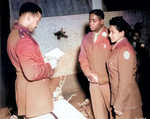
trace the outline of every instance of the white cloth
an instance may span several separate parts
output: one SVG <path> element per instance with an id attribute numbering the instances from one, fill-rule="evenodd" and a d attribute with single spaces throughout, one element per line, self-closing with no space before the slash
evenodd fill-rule
<path id="1" fill-rule="evenodd" d="M 43 115 L 31 118 L 28 119 L 54 119 L 56 118 L 52 115 L 54 114 L 49 113 L 44 115 Z"/>
<path id="2" fill-rule="evenodd" d="M 59 119 L 86 119 L 79 111 L 68 102 L 65 100 L 61 100 L 59 101 L 55 101 L 54 104 L 54 108 L 53 112 L 58 118 Z"/>
<path id="3" fill-rule="evenodd" d="M 85 117 L 74 107 L 68 102 L 65 100 L 61 100 L 57 101 L 54 101 L 54 108 L 53 112 L 58 118 L 59 119 L 86 119 L 86 117 Z M 28 118 L 31 119 L 55 119 L 55 117 L 50 113 L 36 117 L 32 118 Z"/>

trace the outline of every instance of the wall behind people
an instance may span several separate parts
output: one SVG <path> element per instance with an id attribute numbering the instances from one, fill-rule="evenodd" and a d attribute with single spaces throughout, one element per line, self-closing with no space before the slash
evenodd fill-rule
<path id="1" fill-rule="evenodd" d="M 88 25 L 89 14 L 79 14 L 75 15 L 60 16 L 50 17 L 43 17 L 40 22 L 38 28 L 36 29 L 35 30 L 33 34 L 40 45 L 40 48 L 43 55 L 53 49 L 57 47 L 66 53 L 61 59 L 59 63 L 59 66 L 54 76 L 56 76 L 67 75 L 76 73 L 81 70 L 80 69 L 78 63 L 78 55 L 82 38 L 87 32 L 86 29 Z M 140 42 L 144 43 L 149 39 L 147 34 L 150 29 L 148 26 L 150 25 L 150 13 L 149 11 L 135 10 L 130 10 L 126 11 L 120 11 L 104 12 L 105 14 L 105 18 L 104 23 L 106 27 L 109 27 L 109 21 L 112 17 L 117 16 L 121 16 L 121 14 L 124 18 L 124 19 L 131 25 L 132 29 L 137 22 L 141 22 L 143 26 L 142 32 L 142 36 Z M 56 32 L 60 30 L 63 28 L 63 30 L 68 37 L 69 38 L 61 38 L 59 41 L 57 38 L 54 34 Z"/>
<path id="2" fill-rule="evenodd" d="M 18 19 L 18 8 L 25 2 L 29 2 L 29 1 L 39 5 L 43 12 L 42 15 L 42 17 L 48 17 L 57 16 L 68 15 L 81 14 L 88 13 L 92 8 L 92 1 L 95 1 L 93 0 L 9 0 L 10 12 L 11 10 L 10 15 L 10 17 L 16 19 Z"/>
<path id="3" fill-rule="evenodd" d="M 55 76 L 58 76 L 66 74 L 66 75 L 75 73 L 79 71 L 80 70 L 77 59 L 82 38 L 87 32 L 89 15 L 88 12 L 92 9 L 99 7 L 94 5 L 100 4 L 100 8 L 102 7 L 104 10 L 104 5 L 108 5 L 105 3 L 103 4 L 104 1 L 100 0 L 83 0 L 79 1 L 75 0 L 74 1 L 70 0 L 61 1 L 57 0 L 52 0 L 54 1 L 47 0 L 43 1 L 39 0 L 34 1 L 30 0 L 11 0 L 9 1 L 10 13 L 10 27 L 11 29 L 14 23 L 14 20 L 17 20 L 18 16 L 18 9 L 22 3 L 29 1 L 35 2 L 37 4 L 42 8 L 43 12 L 41 21 L 37 29 L 36 28 L 33 34 L 40 45 L 40 48 L 43 55 L 49 51 L 57 47 L 61 49 L 62 51 L 66 53 L 61 59 L 59 63 L 60 67 L 59 66 L 56 72 L 57 72 Z M 127 22 L 133 27 L 137 22 L 142 22 L 143 26 L 142 32 L 142 36 L 140 42 L 145 43 L 146 43 L 147 39 L 150 39 L 147 37 L 148 32 L 146 31 L 150 31 L 149 24 L 150 26 L 150 12 L 145 10 L 127 10 L 125 11 L 118 11 L 104 12 L 105 14 L 105 18 L 104 23 L 106 27 L 109 27 L 109 21 L 112 17 L 116 16 L 120 16 L 122 15 Z M 54 33 L 60 30 L 61 30 L 62 27 L 64 32 L 65 31 L 68 38 L 62 38 L 58 41 Z"/>

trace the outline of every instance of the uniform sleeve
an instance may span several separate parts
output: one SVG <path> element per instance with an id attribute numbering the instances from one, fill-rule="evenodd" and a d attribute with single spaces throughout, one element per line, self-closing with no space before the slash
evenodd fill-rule
<path id="1" fill-rule="evenodd" d="M 25 77 L 29 80 L 31 81 L 38 80 L 42 79 L 47 78 L 53 75 L 53 71 L 49 63 L 44 63 L 44 61 L 38 61 L 38 63 L 36 58 L 38 57 L 36 53 L 34 43 L 30 40 L 32 39 L 26 38 L 24 39 L 20 39 L 20 40 L 17 45 L 16 49 L 17 55 L 19 59 L 20 64 Z M 44 60 L 42 59 L 41 59 L 39 60 Z"/>
<path id="2" fill-rule="evenodd" d="M 89 62 L 87 58 L 86 51 L 85 52 L 85 47 L 86 43 L 84 42 L 84 38 L 83 38 L 80 50 L 79 59 L 80 64 L 81 68 L 84 73 L 84 74 L 86 77 L 91 73 L 92 73 Z"/>
<path id="3" fill-rule="evenodd" d="M 116 101 L 114 105 L 114 108 L 117 110 L 122 112 L 124 109 L 127 103 L 129 95 L 130 95 L 130 93 L 132 85 L 133 71 L 134 55 L 130 49 L 128 48 L 123 48 L 120 52 L 118 58 L 118 63 L 119 67 L 118 68 L 119 72 L 118 76 L 119 74 L 119 78 L 118 91 Z"/>

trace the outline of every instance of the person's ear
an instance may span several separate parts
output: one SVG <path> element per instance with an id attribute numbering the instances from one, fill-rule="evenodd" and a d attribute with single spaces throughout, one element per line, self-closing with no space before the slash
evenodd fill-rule
<path id="1" fill-rule="evenodd" d="M 104 19 L 101 19 L 101 25 L 105 24 L 104 23 Z"/>
<path id="2" fill-rule="evenodd" d="M 124 37 L 125 36 L 125 32 L 123 31 L 121 31 L 122 36 Z"/>
<path id="3" fill-rule="evenodd" d="M 27 20 L 30 21 L 32 17 L 30 13 L 27 13 L 26 16 Z"/>

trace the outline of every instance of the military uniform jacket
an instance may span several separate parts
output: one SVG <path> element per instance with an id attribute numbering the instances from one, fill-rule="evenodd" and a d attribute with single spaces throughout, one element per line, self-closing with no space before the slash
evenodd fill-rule
<path id="1" fill-rule="evenodd" d="M 135 80 L 136 69 L 136 56 L 133 48 L 130 44 L 126 38 L 122 39 L 120 40 L 122 41 L 117 42 L 113 48 L 107 63 L 109 72 L 111 88 L 111 106 L 112 104 L 114 108 L 119 111 L 130 110 L 135 109 L 142 106 L 141 96 L 139 90 L 139 89 Z"/>
<path id="2" fill-rule="evenodd" d="M 106 68 L 106 62 L 111 50 L 111 46 L 109 41 L 108 38 L 108 29 L 105 27 L 104 26 L 100 33 L 95 43 L 94 40 L 94 32 L 90 32 L 84 36 L 82 41 L 81 48 L 79 56 L 79 60 L 81 68 L 84 73 L 86 77 L 87 76 L 91 73 L 95 73 L 99 76 L 98 77 L 99 82 L 101 85 L 109 83 L 108 76 Z"/>
<path id="3" fill-rule="evenodd" d="M 53 105 L 52 94 L 50 84 L 50 76 L 53 75 L 53 71 L 49 63 L 44 63 L 44 61 L 37 42 L 35 40 L 31 35 L 29 31 L 24 27 L 16 23 L 13 28 L 8 38 L 7 45 L 7 49 L 9 57 L 16 70 L 16 74 L 17 74 L 15 85 L 16 91 L 16 101 L 18 109 L 18 115 L 25 115 L 28 117 L 32 117 L 37 116 L 51 112 L 53 109 Z"/>

